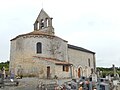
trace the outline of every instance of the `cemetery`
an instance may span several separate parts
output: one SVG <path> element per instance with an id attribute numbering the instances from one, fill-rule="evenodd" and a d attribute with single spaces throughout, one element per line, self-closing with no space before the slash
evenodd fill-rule
<path id="1" fill-rule="evenodd" d="M 0 88 L 4 88 L 6 86 L 18 86 L 19 82 L 18 81 L 13 74 L 8 75 L 10 76 L 6 75 L 5 71 L 5 67 L 3 67 L 1 68 L 0 79 Z"/>
<path id="2" fill-rule="evenodd" d="M 8 90 L 8 88 L 13 88 L 10 90 L 13 90 L 14 87 L 14 90 L 22 90 L 20 89 L 27 90 L 120 90 L 120 80 L 119 75 L 117 75 L 114 64 L 113 66 L 113 69 L 114 77 L 109 76 L 111 75 L 104 77 L 106 78 L 100 77 L 100 75 L 94 73 L 89 77 L 81 76 L 80 78 L 66 79 L 68 80 L 58 79 L 46 79 L 46 80 L 38 78 L 32 77 L 26 77 L 20 78 L 16 78 L 16 76 L 11 73 L 10 75 L 6 75 L 5 71 L 5 67 L 3 67 L 1 68 L 0 77 L 0 88 L 4 90 Z"/>

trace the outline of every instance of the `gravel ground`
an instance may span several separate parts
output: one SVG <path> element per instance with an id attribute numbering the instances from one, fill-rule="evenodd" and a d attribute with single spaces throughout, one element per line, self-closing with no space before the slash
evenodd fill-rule
<path id="1" fill-rule="evenodd" d="M 64 79 L 54 80 L 56 79 L 52 80 L 43 79 L 45 80 L 37 78 L 21 78 L 23 79 L 18 79 L 19 83 L 19 85 L 18 86 L 14 86 L 8 85 L 10 86 L 5 86 L 4 88 L 0 88 L 0 90 L 40 90 L 38 89 L 37 88 L 37 87 L 40 82 L 48 84 L 49 83 L 58 83 L 60 85 L 67 81 L 70 81 L 72 79 Z"/>
<path id="2" fill-rule="evenodd" d="M 37 88 L 38 84 L 41 82 L 48 84 L 51 83 L 56 83 L 60 85 L 67 81 L 70 81 L 72 79 L 63 79 L 55 80 L 57 79 L 51 80 L 46 79 L 42 80 L 44 79 L 34 78 L 25 78 L 21 79 L 18 79 L 19 83 L 19 85 L 17 86 L 10 85 L 8 86 L 3 87 L 5 88 L 0 88 L 0 90 L 41 90 Z M 118 88 L 120 88 L 120 84 L 119 87 Z M 120 90 L 120 89 L 117 89 L 119 90 Z"/>

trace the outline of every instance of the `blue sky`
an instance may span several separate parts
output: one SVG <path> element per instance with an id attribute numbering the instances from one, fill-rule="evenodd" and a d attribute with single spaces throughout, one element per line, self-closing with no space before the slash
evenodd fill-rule
<path id="1" fill-rule="evenodd" d="M 96 52 L 96 56 L 97 66 L 109 67 L 113 64 L 114 64 L 119 67 L 120 67 L 120 19 L 120 1 L 118 0 L 0 0 L 0 42 L 1 40 L 0 49 L 0 58 L 1 62 L 9 60 L 10 46 L 10 39 L 11 39 L 20 34 L 27 33 L 33 31 L 33 24 L 37 17 L 42 7 L 52 18 L 53 16 L 53 26 L 55 29 L 55 34 L 60 37 L 68 41 L 69 44 L 71 44 L 85 48 L 93 51 Z"/>

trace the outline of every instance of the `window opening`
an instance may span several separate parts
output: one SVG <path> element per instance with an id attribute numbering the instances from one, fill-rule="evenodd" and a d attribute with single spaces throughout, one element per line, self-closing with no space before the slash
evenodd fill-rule
<path id="1" fill-rule="evenodd" d="M 37 53 L 42 53 L 42 45 L 39 41 L 37 44 Z"/>
<path id="2" fill-rule="evenodd" d="M 88 64 L 90 68 L 90 59 L 88 59 Z"/>
<path id="3" fill-rule="evenodd" d="M 44 28 L 44 20 L 42 18 L 41 23 L 41 29 Z"/>
<path id="4" fill-rule="evenodd" d="M 65 65 L 67 66 L 63 65 L 63 71 L 69 72 L 69 66 L 67 65 Z"/>

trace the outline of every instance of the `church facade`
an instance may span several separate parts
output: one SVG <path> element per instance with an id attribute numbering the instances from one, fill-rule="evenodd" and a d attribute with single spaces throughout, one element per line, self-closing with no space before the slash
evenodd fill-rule
<path id="1" fill-rule="evenodd" d="M 91 73 L 95 71 L 96 69 L 95 54 L 96 53 L 89 50 L 85 49 L 84 48 L 68 44 L 68 41 L 65 40 L 55 35 L 54 29 L 52 25 L 52 18 L 48 16 L 48 14 L 42 9 L 36 20 L 34 24 L 34 31 L 25 34 L 19 35 L 12 39 L 11 38 L 10 57 L 10 62 L 9 69 L 11 73 L 12 71 L 15 75 L 19 75 L 21 74 L 24 76 L 37 76 L 40 78 L 78 78 L 81 76 L 85 76 L 87 77 L 91 75 Z"/>

